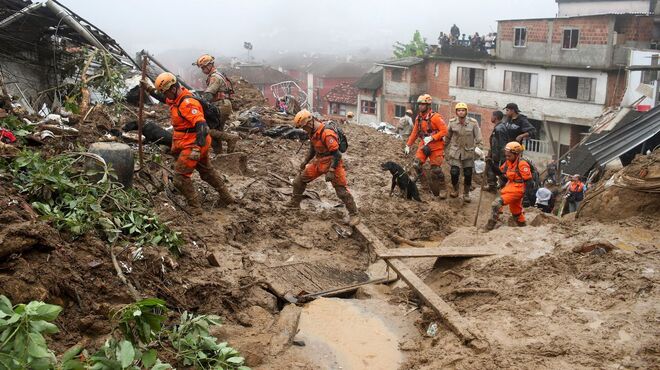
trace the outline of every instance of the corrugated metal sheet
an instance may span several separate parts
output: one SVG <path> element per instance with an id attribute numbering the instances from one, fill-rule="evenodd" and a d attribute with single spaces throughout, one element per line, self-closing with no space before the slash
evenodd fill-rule
<path id="1" fill-rule="evenodd" d="M 637 146 L 650 139 L 660 132 L 660 106 L 658 106 L 627 124 L 618 127 L 596 140 L 590 141 L 585 144 L 595 159 L 598 164 L 603 165 L 619 157 Z"/>

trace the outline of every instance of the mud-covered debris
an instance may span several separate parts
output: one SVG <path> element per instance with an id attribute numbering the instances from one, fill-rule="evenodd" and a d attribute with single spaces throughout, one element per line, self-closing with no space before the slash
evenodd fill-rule
<path id="1" fill-rule="evenodd" d="M 298 325 L 300 320 L 300 316 L 302 312 L 302 308 L 295 305 L 289 304 L 281 311 L 278 318 L 271 329 L 275 333 L 271 338 L 269 342 L 270 351 L 271 355 L 276 355 L 284 351 L 291 343 L 298 330 Z"/>
<path id="2" fill-rule="evenodd" d="M 589 253 L 593 252 L 597 250 L 603 250 L 606 252 L 610 252 L 617 248 L 613 244 L 607 241 L 591 241 L 584 243 L 573 248 L 573 252 L 578 253 Z M 595 252 L 595 254 L 604 254 L 600 252 Z"/>

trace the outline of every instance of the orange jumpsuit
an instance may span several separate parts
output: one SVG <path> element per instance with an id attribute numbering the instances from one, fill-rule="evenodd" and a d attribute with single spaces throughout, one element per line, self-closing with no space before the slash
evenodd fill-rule
<path id="1" fill-rule="evenodd" d="M 444 148 L 445 144 L 442 139 L 448 132 L 447 126 L 439 113 L 430 110 L 424 115 L 418 114 L 413 125 L 413 128 L 407 142 L 407 146 L 412 146 L 418 137 L 420 141 L 416 155 L 422 165 L 429 159 L 431 166 L 438 166 L 442 165 L 444 154 Z M 424 144 L 423 139 L 428 136 L 432 136 L 434 140 L 427 144 L 431 150 L 431 154 L 427 157 L 423 150 Z"/>
<path id="2" fill-rule="evenodd" d="M 531 168 L 528 162 L 527 162 L 518 158 L 513 162 L 507 161 L 499 168 L 506 177 L 508 181 L 500 193 L 500 197 L 503 205 L 509 205 L 509 208 L 512 215 L 517 218 L 518 222 L 525 222 L 524 210 L 522 205 L 525 192 L 525 181 L 532 179 L 532 175 Z"/>
<path id="3" fill-rule="evenodd" d="M 199 147 L 196 143 L 196 125 L 205 121 L 203 110 L 201 104 L 195 99 L 191 98 L 192 92 L 181 86 L 181 93 L 173 100 L 167 98 L 166 102 L 169 106 L 171 119 L 174 130 L 171 150 L 174 155 L 178 155 L 175 165 L 175 172 L 180 175 L 189 178 L 191 177 L 194 170 L 197 169 L 201 174 L 210 170 L 209 150 L 211 142 L 211 137 L 207 134 L 204 146 Z M 190 154 L 194 148 L 200 149 L 200 156 L 199 160 L 193 160 L 189 158 Z"/>
<path id="4" fill-rule="evenodd" d="M 302 174 L 302 179 L 303 183 L 308 183 L 322 175 L 326 174 L 329 170 L 332 164 L 333 158 L 331 152 L 339 150 L 339 137 L 332 129 L 325 129 L 325 125 L 321 123 L 318 129 L 311 135 L 310 140 L 315 152 L 315 156 L 313 160 L 308 163 Z M 340 186 L 345 187 L 347 184 L 346 172 L 341 158 L 335 170 L 335 175 L 332 183 L 335 187 Z"/>

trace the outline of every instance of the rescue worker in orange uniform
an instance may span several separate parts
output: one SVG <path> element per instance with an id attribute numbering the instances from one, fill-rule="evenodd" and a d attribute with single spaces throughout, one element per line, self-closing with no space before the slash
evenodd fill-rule
<path id="1" fill-rule="evenodd" d="M 155 81 L 155 89 L 143 81 L 151 95 L 169 105 L 171 119 L 174 130 L 171 152 L 177 157 L 174 167 L 175 174 L 173 183 L 186 199 L 192 213 L 198 215 L 203 211 L 191 178 L 195 168 L 199 173 L 201 178 L 218 191 L 221 205 L 226 205 L 235 202 L 217 172 L 211 165 L 209 158 L 209 151 L 211 143 L 211 138 L 208 133 L 209 129 L 204 117 L 204 113 L 200 102 L 193 98 L 191 92 L 179 84 L 173 74 L 166 72 L 160 74 Z"/>
<path id="2" fill-rule="evenodd" d="M 216 105 L 220 111 L 219 123 L 219 127 L 210 127 L 210 134 L 214 141 L 213 144 L 214 150 L 220 153 L 222 149 L 222 141 L 227 142 L 227 153 L 231 153 L 235 151 L 236 144 L 241 138 L 237 135 L 224 130 L 225 124 L 232 112 L 232 104 L 230 98 L 233 92 L 229 79 L 214 66 L 214 57 L 204 54 L 198 58 L 195 64 L 207 75 L 206 82 L 207 87 L 201 95 L 205 100 Z"/>
<path id="3" fill-rule="evenodd" d="M 293 183 L 293 196 L 287 207 L 294 208 L 299 208 L 302 200 L 304 191 L 308 183 L 325 174 L 325 181 L 331 182 L 339 198 L 344 204 L 350 216 L 349 225 L 356 226 L 360 221 L 356 204 L 352 195 L 347 188 L 346 172 L 339 148 L 339 136 L 334 130 L 327 128 L 324 123 L 314 118 L 308 110 L 304 109 L 297 113 L 294 119 L 295 126 L 306 131 L 310 139 L 310 147 L 306 157 L 300 166 L 300 171 Z"/>
<path id="4" fill-rule="evenodd" d="M 511 213 L 515 220 L 518 226 L 525 226 L 526 224 L 523 206 L 523 199 L 525 194 L 526 182 L 532 179 L 532 172 L 529 163 L 522 159 L 521 156 L 524 149 L 520 143 L 514 141 L 505 145 L 505 156 L 506 160 L 500 168 L 507 181 L 504 187 L 501 189 L 500 194 L 492 203 L 492 217 L 487 222 L 486 229 L 491 230 L 495 227 L 500 211 L 504 205 L 508 205 Z"/>
<path id="5" fill-rule="evenodd" d="M 418 114 L 413 124 L 412 131 L 408 139 L 404 150 L 405 154 L 409 154 L 412 146 L 419 137 L 420 141 L 413 164 L 416 174 L 412 180 L 416 181 L 422 173 L 422 168 L 427 159 L 430 163 L 431 167 L 431 188 L 434 194 L 445 200 L 447 194 L 444 176 L 441 166 L 444 158 L 444 149 L 445 145 L 444 138 L 448 132 L 447 126 L 439 113 L 432 111 L 431 106 L 432 102 L 432 98 L 429 94 L 420 95 L 417 101 L 418 105 Z"/>

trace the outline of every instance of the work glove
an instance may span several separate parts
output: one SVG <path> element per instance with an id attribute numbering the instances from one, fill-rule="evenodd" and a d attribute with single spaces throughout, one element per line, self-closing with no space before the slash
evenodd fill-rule
<path id="1" fill-rule="evenodd" d="M 425 145 L 428 145 L 432 140 L 433 142 L 433 137 L 431 136 L 427 136 L 426 138 L 425 136 L 423 140 Z"/>
<path id="2" fill-rule="evenodd" d="M 188 157 L 190 160 L 197 161 L 200 159 L 201 153 L 199 148 L 193 148 L 189 156 Z"/>
<path id="3" fill-rule="evenodd" d="M 484 153 L 479 147 L 475 147 L 475 153 L 479 158 L 484 159 L 485 157 Z"/>
<path id="4" fill-rule="evenodd" d="M 404 152 L 407 156 L 410 152 L 410 146 L 406 145 L 404 149 Z"/>
<path id="5" fill-rule="evenodd" d="M 334 170 L 331 170 L 327 172 L 325 176 L 325 181 L 330 182 L 332 182 L 335 178 L 335 174 Z"/>

